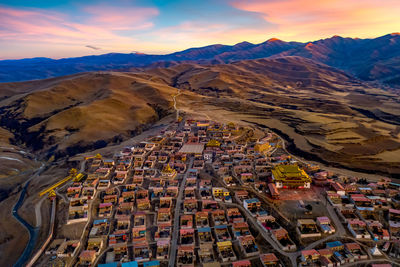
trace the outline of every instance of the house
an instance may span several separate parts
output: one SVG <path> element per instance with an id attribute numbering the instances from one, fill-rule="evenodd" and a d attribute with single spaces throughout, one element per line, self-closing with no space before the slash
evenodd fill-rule
<path id="1" fill-rule="evenodd" d="M 70 224 L 82 222 L 86 222 L 88 218 L 88 206 L 70 206 L 68 210 L 68 219 L 67 224 Z"/>
<path id="2" fill-rule="evenodd" d="M 220 242 L 232 240 L 232 238 L 229 232 L 227 225 L 218 225 L 214 227 L 214 229 L 217 241 Z"/>
<path id="3" fill-rule="evenodd" d="M 230 241 L 225 241 L 221 242 L 217 242 L 217 250 L 219 255 L 223 262 L 230 261 L 234 261 L 237 259 L 233 251 L 232 244 L 232 242 Z"/>
<path id="4" fill-rule="evenodd" d="M 196 199 L 185 199 L 183 203 L 184 213 L 187 214 L 192 214 L 196 212 L 197 212 L 198 207 L 198 203 Z"/>
<path id="5" fill-rule="evenodd" d="M 242 260 L 238 261 L 232 262 L 232 267 L 251 267 L 251 262 L 248 260 Z"/>
<path id="6" fill-rule="evenodd" d="M 225 176 L 224 175 L 223 180 L 226 185 L 226 186 L 231 187 L 229 186 L 234 186 L 236 185 L 233 180 L 232 176 Z"/>
<path id="7" fill-rule="evenodd" d="M 360 220 L 361 219 L 351 219 L 346 221 L 348 222 L 347 226 L 354 238 L 361 239 L 371 239 L 371 235 L 370 234 L 367 230 L 366 224 L 365 222 Z"/>
<path id="8" fill-rule="evenodd" d="M 238 208 L 231 208 L 227 209 L 227 214 L 229 223 L 238 222 L 244 222 L 244 219 Z"/>
<path id="9" fill-rule="evenodd" d="M 240 236 L 239 239 L 238 237 L 240 246 L 243 252 L 246 257 L 251 257 L 259 254 L 259 250 L 255 242 L 255 240 L 253 236 L 251 235 L 247 235 L 245 236 Z"/>
<path id="10" fill-rule="evenodd" d="M 258 216 L 257 218 L 257 222 L 262 225 L 265 229 L 269 231 L 274 230 L 276 230 L 282 227 L 276 222 L 276 218 L 270 215 L 264 215 L 262 216 Z"/>
<path id="11" fill-rule="evenodd" d="M 320 237 L 321 235 L 317 227 L 317 225 L 315 221 L 311 219 L 299 219 L 298 221 L 296 230 L 300 238 L 309 238 Z"/>
<path id="12" fill-rule="evenodd" d="M 157 244 L 156 257 L 157 259 L 162 260 L 168 259 L 169 254 L 170 244 L 169 240 L 160 240 L 156 242 L 158 243 Z"/>
<path id="13" fill-rule="evenodd" d="M 100 203 L 99 206 L 98 213 L 99 217 L 110 217 L 112 213 L 113 208 L 113 204 L 109 202 L 107 203 Z"/>
<path id="14" fill-rule="evenodd" d="M 201 265 L 202 263 L 204 267 L 205 266 L 204 264 L 210 263 L 214 263 L 216 259 L 215 260 L 213 246 L 214 245 L 206 243 L 208 244 L 200 244 L 200 248 L 198 251 L 199 258 Z"/>
<path id="15" fill-rule="evenodd" d="M 262 254 L 260 255 L 260 259 L 263 265 L 263 267 L 276 266 L 278 266 L 279 262 L 279 260 L 274 253 L 268 253 L 266 254 Z"/>
<path id="16" fill-rule="evenodd" d="M 216 201 L 212 200 L 203 200 L 202 203 L 202 210 L 208 212 L 213 210 L 217 210 L 218 208 L 218 203 Z"/>
<path id="17" fill-rule="evenodd" d="M 257 198 L 253 198 L 251 199 L 246 199 L 243 201 L 243 205 L 245 209 L 252 213 L 254 213 L 258 211 L 261 207 L 261 203 Z"/>
<path id="18" fill-rule="evenodd" d="M 230 195 L 230 192 L 226 189 L 222 187 L 213 187 L 212 189 L 212 193 L 215 199 L 223 199 L 225 197 Z"/>
<path id="19" fill-rule="evenodd" d="M 345 248 L 348 252 L 352 254 L 356 260 L 363 260 L 368 259 L 368 255 L 362 251 L 361 247 L 358 243 L 352 242 L 354 243 L 347 243 L 345 244 Z"/>
<path id="20" fill-rule="evenodd" d="M 89 238 L 87 244 L 87 250 L 93 250 L 97 253 L 95 254 L 98 255 L 104 244 L 104 239 L 101 237 L 92 237 L 94 238 Z"/>
<path id="21" fill-rule="evenodd" d="M 243 200 L 248 198 L 248 192 L 244 190 L 238 190 L 240 191 L 236 191 L 235 194 L 238 199 L 242 201 L 243 201 Z"/>
<path id="22" fill-rule="evenodd" d="M 331 185 L 332 190 L 337 194 L 341 196 L 344 196 L 346 193 L 345 189 L 340 183 L 336 182 L 332 182 Z"/>
<path id="23" fill-rule="evenodd" d="M 158 224 L 157 230 L 155 233 L 154 238 L 156 241 L 163 240 L 169 240 L 171 237 L 171 223 L 162 223 Z"/>
<path id="24" fill-rule="evenodd" d="M 213 242 L 213 238 L 211 232 L 211 228 L 209 227 L 206 227 L 202 228 L 198 228 L 197 230 L 200 243 L 200 244 L 207 243 L 211 243 Z"/>
<path id="25" fill-rule="evenodd" d="M 225 211 L 221 210 L 215 210 L 211 212 L 211 217 L 214 224 L 214 225 L 218 226 L 216 225 L 226 224 L 227 222 L 227 220 L 225 216 Z"/>
<path id="26" fill-rule="evenodd" d="M 383 240 L 389 241 L 390 237 L 388 230 L 383 228 L 383 227 L 382 223 L 378 221 L 368 220 L 367 219 L 367 224 L 374 241 Z"/>
<path id="27" fill-rule="evenodd" d="M 180 229 L 180 244 L 185 245 L 194 245 L 195 239 L 194 229 Z"/>
<path id="28" fill-rule="evenodd" d="M 320 257 L 320 256 L 319 252 L 314 249 L 310 249 L 312 250 L 302 250 L 301 253 L 301 261 L 304 263 L 313 263 L 317 261 Z"/>
<path id="29" fill-rule="evenodd" d="M 209 212 L 205 212 L 201 211 L 203 212 L 196 212 L 195 216 L 196 226 L 198 228 L 207 227 L 209 226 L 208 213 Z"/>
<path id="30" fill-rule="evenodd" d="M 331 234 L 335 233 L 335 229 L 331 224 L 331 222 L 329 218 L 327 217 L 317 217 L 317 224 L 320 228 L 323 233 L 326 233 Z"/>
<path id="31" fill-rule="evenodd" d="M 326 248 L 327 248 L 333 251 L 339 251 L 344 249 L 344 244 L 342 242 L 338 241 L 333 241 L 331 242 L 327 242 L 326 244 Z"/>
<path id="32" fill-rule="evenodd" d="M 285 251 L 289 251 L 296 250 L 296 246 L 292 240 L 290 238 L 287 231 L 283 228 L 278 228 L 280 229 L 272 230 L 271 231 L 272 237 L 277 243 L 281 248 L 281 249 Z"/>
<path id="33" fill-rule="evenodd" d="M 96 251 L 92 250 L 83 250 L 79 256 L 79 264 L 84 265 L 92 265 L 94 262 L 96 258 Z"/>
<path id="34" fill-rule="evenodd" d="M 57 250 L 56 253 L 57 257 L 62 258 L 71 257 L 75 257 L 76 253 L 77 254 L 79 246 L 80 246 L 80 241 L 78 240 L 64 240 L 60 245 Z"/>
<path id="35" fill-rule="evenodd" d="M 157 213 L 157 224 L 171 223 L 172 219 L 172 215 L 171 210 L 170 208 L 160 208 Z"/>
<path id="36" fill-rule="evenodd" d="M 279 192 L 274 183 L 268 183 L 268 187 L 269 191 L 270 194 L 272 199 L 279 199 Z"/>
<path id="37" fill-rule="evenodd" d="M 248 224 L 245 222 L 239 222 L 237 223 L 233 223 L 232 227 L 232 231 L 236 237 L 242 236 L 249 235 L 251 234 L 249 228 Z"/>
<path id="38" fill-rule="evenodd" d="M 146 227 L 136 227 L 132 228 L 132 242 L 134 243 L 143 242 L 141 241 L 146 241 Z"/>
<path id="39" fill-rule="evenodd" d="M 177 266 L 194 266 L 195 260 L 194 250 L 194 246 L 190 245 L 191 246 L 179 246 L 177 254 Z"/>
<path id="40" fill-rule="evenodd" d="M 146 261 L 148 261 L 152 256 L 152 251 L 149 246 L 147 242 L 148 241 L 141 241 L 143 242 L 134 243 L 133 250 L 133 254 L 135 261 L 141 262 Z"/>
<path id="41" fill-rule="evenodd" d="M 182 215 L 180 219 L 180 227 L 183 229 L 193 228 L 193 216 L 188 214 L 184 215 Z"/>

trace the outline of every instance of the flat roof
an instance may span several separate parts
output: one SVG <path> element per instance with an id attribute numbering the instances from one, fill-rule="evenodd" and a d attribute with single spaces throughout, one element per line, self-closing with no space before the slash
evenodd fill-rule
<path id="1" fill-rule="evenodd" d="M 196 143 L 187 143 L 183 145 L 183 147 L 178 151 L 181 153 L 198 154 L 202 154 L 204 149 L 204 144 Z"/>

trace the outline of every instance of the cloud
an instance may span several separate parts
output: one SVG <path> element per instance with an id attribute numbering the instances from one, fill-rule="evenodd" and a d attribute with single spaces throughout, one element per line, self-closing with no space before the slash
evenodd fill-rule
<path id="1" fill-rule="evenodd" d="M 85 12 L 91 15 L 87 22 L 89 24 L 96 25 L 100 27 L 104 27 L 111 30 L 140 30 L 150 28 L 155 25 L 148 19 L 159 15 L 159 11 L 155 8 L 143 7 L 122 7 L 120 6 L 116 7 L 104 5 L 97 5 L 95 6 L 88 6 L 84 8 Z"/>
<path id="2" fill-rule="evenodd" d="M 101 50 L 101 48 L 94 46 L 90 45 L 86 45 L 85 47 L 95 50 Z"/>
<path id="3" fill-rule="evenodd" d="M 255 16 L 261 16 L 267 21 L 273 23 L 277 27 L 270 33 L 280 36 L 304 41 L 336 34 L 357 37 L 373 37 L 388 33 L 400 27 L 400 20 L 397 18 L 400 13 L 400 6 L 397 0 L 387 0 L 383 1 L 377 0 L 326 0 L 322 1 L 308 0 L 257 0 L 241 1 L 235 0 L 230 2 L 232 6 L 238 9 L 250 12 Z"/>
<path id="4" fill-rule="evenodd" d="M 51 43 L 68 44 L 81 46 L 84 42 L 94 42 L 110 46 L 118 47 L 118 44 L 133 44 L 136 40 L 131 36 L 127 36 L 117 31 L 122 30 L 128 30 L 132 32 L 141 29 L 152 27 L 151 19 L 159 13 L 155 8 L 145 8 L 127 7 L 122 10 L 117 8 L 102 6 L 104 10 L 99 7 L 88 7 L 84 8 L 85 20 L 81 21 L 75 21 L 67 14 L 40 9 L 34 9 L 24 10 L 2 6 L 0 6 L 0 39 L 5 40 L 10 40 L 18 42 L 28 42 Z"/>

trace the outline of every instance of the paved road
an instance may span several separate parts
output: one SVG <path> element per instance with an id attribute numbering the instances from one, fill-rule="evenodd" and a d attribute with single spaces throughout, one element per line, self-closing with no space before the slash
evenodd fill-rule
<path id="1" fill-rule="evenodd" d="M 28 180 L 24 184 L 19 198 L 17 202 L 14 206 L 12 210 L 12 214 L 15 219 L 25 228 L 26 228 L 29 234 L 29 240 L 22 254 L 14 266 L 16 267 L 23 266 L 24 264 L 29 258 L 33 251 L 38 235 L 38 229 L 32 226 L 21 217 L 19 216 L 18 211 L 23 204 L 27 189 L 31 180 L 35 178 L 41 174 L 45 168 L 46 164 L 42 164 Z"/>
<path id="2" fill-rule="evenodd" d="M 176 113 L 177 120 L 179 116 L 179 108 L 178 110 L 176 105 L 177 105 L 176 97 L 180 95 L 181 93 L 180 89 L 178 89 L 178 93 L 175 95 L 173 95 L 174 106 L 173 104 L 175 111 L 176 109 L 177 115 Z"/>
<path id="3" fill-rule="evenodd" d="M 41 208 L 41 206 L 43 202 L 46 198 L 47 197 L 42 197 L 42 199 L 41 199 L 36 203 L 35 208 L 36 227 L 40 227 L 42 223 Z"/>
<path id="4" fill-rule="evenodd" d="M 53 237 L 55 224 L 56 206 L 56 199 L 53 199 L 52 202 L 51 215 L 49 232 L 48 237 L 39 250 L 34 256 L 28 263 L 26 266 L 27 267 L 32 267 L 35 263 L 40 257 L 50 243 Z M 44 199 L 40 200 L 43 201 L 43 200 Z M 38 217 L 41 218 L 41 216 Z"/>
<path id="5" fill-rule="evenodd" d="M 194 159 L 192 156 L 189 163 L 185 174 L 181 182 L 177 199 L 176 204 L 174 216 L 174 223 L 172 236 L 171 245 L 171 252 L 170 256 L 169 267 L 174 267 L 175 265 L 177 251 L 177 247 L 179 232 L 179 217 L 181 210 L 181 206 L 183 198 L 183 194 L 187 177 L 188 177 L 189 171 L 193 164 Z"/>

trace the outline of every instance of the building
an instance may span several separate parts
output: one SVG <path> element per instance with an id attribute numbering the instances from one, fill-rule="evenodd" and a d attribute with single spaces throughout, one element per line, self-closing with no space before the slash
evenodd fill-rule
<path id="1" fill-rule="evenodd" d="M 261 202 L 256 198 L 251 198 L 253 199 L 245 199 L 243 202 L 243 204 L 244 208 L 253 213 L 259 210 L 261 206 Z"/>
<path id="2" fill-rule="evenodd" d="M 301 253 L 301 258 L 302 262 L 312 263 L 319 259 L 320 255 L 319 252 L 314 249 L 310 249 L 312 250 L 302 250 Z"/>
<path id="3" fill-rule="evenodd" d="M 279 260 L 274 253 L 269 253 L 267 254 L 262 254 L 260 255 L 260 259 L 264 267 L 271 266 L 278 266 Z"/>
<path id="4" fill-rule="evenodd" d="M 317 224 L 321 229 L 323 233 L 333 234 L 335 232 L 335 228 L 331 225 L 331 222 L 329 218 L 325 216 L 323 217 L 317 217 Z"/>
<path id="5" fill-rule="evenodd" d="M 312 180 L 305 171 L 296 165 L 277 165 L 272 171 L 272 178 L 277 188 L 310 188 Z"/>

